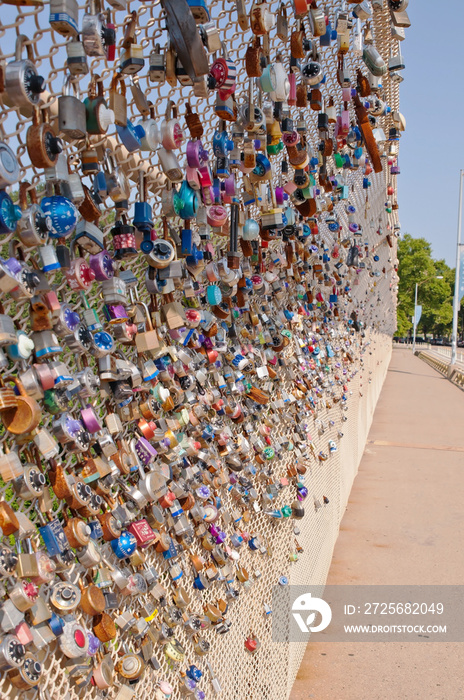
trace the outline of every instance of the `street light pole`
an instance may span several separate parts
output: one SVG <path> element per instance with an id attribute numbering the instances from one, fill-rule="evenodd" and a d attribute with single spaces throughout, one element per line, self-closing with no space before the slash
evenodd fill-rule
<path id="1" fill-rule="evenodd" d="M 460 285 L 460 260 L 461 238 L 462 208 L 463 183 L 464 173 L 462 169 L 460 172 L 460 191 L 459 200 L 458 221 L 457 238 L 456 259 L 455 282 L 453 305 L 453 320 L 451 344 L 451 355 L 450 366 L 454 365 L 456 361 L 457 348 L 458 315 L 460 303 L 459 287 Z"/>
<path id="2" fill-rule="evenodd" d="M 417 318 L 417 310 L 418 288 L 418 284 L 416 281 L 415 288 L 415 294 L 414 315 L 413 337 L 413 349 L 412 347 L 413 354 L 415 353 L 416 345 L 416 340 Z"/>

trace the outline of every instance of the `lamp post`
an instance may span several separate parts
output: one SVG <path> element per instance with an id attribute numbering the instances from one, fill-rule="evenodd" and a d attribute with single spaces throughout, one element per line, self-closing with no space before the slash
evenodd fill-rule
<path id="1" fill-rule="evenodd" d="M 460 170 L 460 187 L 459 202 L 458 217 L 457 240 L 456 261 L 455 280 L 455 284 L 453 302 L 453 321 L 451 343 L 451 355 L 450 366 L 454 365 L 456 361 L 457 349 L 458 321 L 458 317 L 460 302 L 460 260 L 461 238 L 462 206 L 463 183 L 464 171 Z"/>
<path id="2" fill-rule="evenodd" d="M 416 282 L 415 287 L 415 298 L 413 326 L 413 345 L 412 349 L 414 355 L 416 346 L 416 341 L 417 319 L 417 309 L 418 291 L 418 287 L 424 283 L 432 279 L 443 279 L 442 275 L 432 277 L 430 276 L 425 278 L 419 282 Z"/>

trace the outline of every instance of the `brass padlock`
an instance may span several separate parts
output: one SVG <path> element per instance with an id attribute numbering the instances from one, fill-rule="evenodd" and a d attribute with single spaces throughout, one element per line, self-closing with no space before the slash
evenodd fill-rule
<path id="1" fill-rule="evenodd" d="M 42 110 L 38 107 L 34 107 L 32 124 L 28 129 L 26 137 L 26 144 L 29 157 L 33 165 L 38 168 L 46 168 L 53 167 L 63 149 L 62 141 L 55 133 L 49 123 L 49 117 L 47 109 Z"/>
<path id="2" fill-rule="evenodd" d="M 32 543 L 29 539 L 23 540 L 27 548 L 27 552 L 23 552 L 21 542 L 18 538 L 16 541 L 16 547 L 18 556 L 18 560 L 16 566 L 16 572 L 19 578 L 34 578 L 39 575 L 38 562 L 36 555 L 32 547 Z"/>
<path id="3" fill-rule="evenodd" d="M 150 311 L 144 302 L 137 302 L 136 306 L 144 308 L 146 319 L 146 328 L 144 332 L 138 332 L 135 338 L 136 347 L 139 354 L 149 353 L 158 349 L 160 345 L 157 332 L 153 327 Z"/>
<path id="4" fill-rule="evenodd" d="M 127 110 L 126 87 L 123 77 L 119 73 L 114 73 L 111 84 L 109 95 L 109 103 L 110 109 L 113 109 L 115 124 L 126 127 L 127 123 Z M 118 82 L 120 90 L 118 93 Z"/>

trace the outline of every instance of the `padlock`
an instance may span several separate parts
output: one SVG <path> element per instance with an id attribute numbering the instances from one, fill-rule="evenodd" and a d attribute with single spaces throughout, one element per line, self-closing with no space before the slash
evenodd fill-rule
<path id="1" fill-rule="evenodd" d="M 3 481 L 7 483 L 12 480 L 21 479 L 24 473 L 24 469 L 22 464 L 16 451 L 11 452 L 5 444 L 5 453 L 0 449 L 0 475 Z M 2 396 L 2 405 L 5 405 L 5 395 Z"/>
<path id="2" fill-rule="evenodd" d="M 3 639 L 0 645 L 0 669 L 3 671 L 8 671 L 11 669 L 18 669 L 23 665 L 26 653 L 25 647 L 24 646 L 15 635 L 7 634 Z"/>
<path id="3" fill-rule="evenodd" d="M 136 128 L 141 127 L 143 131 L 143 135 L 141 137 L 141 144 L 140 149 L 144 151 L 154 151 L 161 144 L 161 137 L 155 117 L 154 106 L 150 104 L 150 115 L 145 114 L 138 123 Z"/>
<path id="4" fill-rule="evenodd" d="M 150 52 L 149 61 L 149 78 L 151 82 L 156 82 L 163 83 L 166 79 L 165 56 L 164 51 L 161 51 L 159 44 L 156 44 L 154 49 Z"/>
<path id="5" fill-rule="evenodd" d="M 112 80 L 110 89 L 109 106 L 113 111 L 114 115 L 115 124 L 125 127 L 127 122 L 127 111 L 126 88 L 123 77 L 119 73 L 114 73 Z M 117 91 L 118 83 L 120 87 L 120 92 Z"/>
<path id="6" fill-rule="evenodd" d="M 85 199 L 85 193 L 81 178 L 80 173 L 68 171 L 68 180 L 61 182 L 61 188 L 63 195 L 74 203 L 78 208 L 82 205 Z"/>
<path id="7" fill-rule="evenodd" d="M 38 576 L 38 562 L 33 549 L 31 541 L 27 539 L 22 542 L 17 538 L 16 543 L 18 558 L 16 569 L 16 573 L 19 578 L 34 578 Z M 21 551 L 25 544 L 27 552 Z"/>
<path id="8" fill-rule="evenodd" d="M 124 50 L 122 52 L 120 58 L 119 69 L 120 73 L 132 75 L 138 72 L 144 67 L 143 48 L 136 43 L 135 35 L 137 26 L 137 12 L 133 11 L 129 22 L 126 26 L 122 46 Z"/>
<path id="9" fill-rule="evenodd" d="M 22 59 L 21 56 L 24 45 L 29 41 L 28 37 L 22 34 L 17 37 L 15 47 L 15 60 L 7 63 L 4 69 L 4 86 L 6 94 L 3 97 L 4 102 L 9 106 L 26 109 L 30 115 L 31 107 L 38 104 L 40 99 L 40 94 L 45 90 L 45 82 L 44 78 L 38 75 L 37 70 L 33 61 L 33 51 L 32 46 L 29 42 L 26 47 L 27 53 L 27 59 Z"/>
<path id="10" fill-rule="evenodd" d="M 130 193 L 130 187 L 126 177 L 118 165 L 114 153 L 108 148 L 105 153 L 104 170 L 108 195 L 116 203 L 129 199 Z"/>
<path id="11" fill-rule="evenodd" d="M 75 37 L 79 34 L 78 21 L 78 13 L 79 9 L 77 0 L 50 0 L 50 10 L 49 21 L 52 28 L 60 34 L 66 37 Z"/>
<path id="12" fill-rule="evenodd" d="M 53 167 L 57 160 L 58 156 L 62 151 L 63 147 L 61 139 L 57 137 L 49 122 L 48 109 L 42 110 L 38 107 L 34 107 L 32 124 L 28 129 L 26 137 L 26 143 L 28 154 L 33 165 L 38 168 L 46 168 Z"/>
<path id="13" fill-rule="evenodd" d="M 79 76 L 86 75 L 89 71 L 89 67 L 87 61 L 87 57 L 82 42 L 74 38 L 71 42 L 67 42 L 66 45 L 67 58 L 66 65 L 72 76 Z"/>
<path id="14" fill-rule="evenodd" d="M 309 16 L 311 31 L 314 37 L 318 37 L 323 36 L 326 32 L 326 22 L 325 13 L 323 9 L 314 5 L 310 7 Z"/>
<path id="15" fill-rule="evenodd" d="M 110 61 L 114 60 L 115 50 L 115 27 L 107 22 L 105 13 L 101 11 L 101 5 L 100 0 L 90 0 L 89 12 L 84 14 L 81 31 L 81 38 L 86 54 L 93 57 L 105 57 Z"/>
<path id="16" fill-rule="evenodd" d="M 231 59 L 229 59 L 225 44 L 222 44 L 222 50 L 223 56 L 214 61 L 210 69 L 210 76 L 213 87 L 221 92 L 221 99 L 227 99 L 235 89 L 235 84 L 237 73 L 237 68 Z"/>
<path id="17" fill-rule="evenodd" d="M 250 20 L 250 27 L 253 33 L 258 36 L 264 36 L 268 34 L 275 24 L 275 15 L 270 12 L 268 3 L 255 0 L 252 5 L 249 16 Z"/>
<path id="18" fill-rule="evenodd" d="M 88 96 L 84 101 L 86 108 L 87 120 L 86 127 L 89 134 L 97 135 L 106 133 L 110 125 L 114 123 L 114 114 L 112 110 L 108 108 L 107 104 L 104 98 L 103 89 L 103 84 L 99 75 L 93 74 L 89 84 Z"/>
<path id="19" fill-rule="evenodd" d="M 93 255 L 96 255 L 103 250 L 103 243 L 104 235 L 102 231 L 94 224 L 84 220 L 80 220 L 76 227 L 73 242 L 73 243 L 79 246 L 87 252 Z"/>
<path id="20" fill-rule="evenodd" d="M 171 182 L 176 183 L 183 181 L 183 173 L 178 159 L 173 151 L 161 147 L 158 151 L 159 161 L 163 171 L 166 176 Z"/>
<path id="21" fill-rule="evenodd" d="M 0 193 L 0 233 L 9 233 L 15 230 L 22 217 L 22 211 L 20 207 L 14 204 L 10 196 L 3 189 Z M 1 271 L 5 274 L 0 274 L 1 279 L 0 284 L 0 288 L 4 291 L 9 291 L 17 287 L 17 279 L 14 285 L 15 275 L 9 276 L 4 269 Z M 6 289 L 5 286 L 10 287 L 10 289 Z"/>
<path id="22" fill-rule="evenodd" d="M 17 233 L 20 240 L 25 246 L 38 246 L 46 242 L 50 231 L 52 227 L 52 219 L 44 213 L 37 202 L 37 195 L 35 187 L 30 187 L 28 182 L 22 181 L 19 187 L 19 199 L 22 215 L 17 225 Z M 27 194 L 28 192 L 31 200 L 30 207 L 27 204 Z"/>
<path id="23" fill-rule="evenodd" d="M 153 326 L 150 312 L 147 306 L 143 302 L 139 302 L 136 304 L 144 310 L 146 320 L 145 327 L 145 331 L 136 333 L 135 340 L 138 353 L 142 354 L 154 352 L 158 349 L 160 344 L 157 333 Z"/>
<path id="24" fill-rule="evenodd" d="M 0 142 L 0 190 L 16 183 L 19 178 L 19 163 L 12 149 L 4 142 Z"/>
<path id="25" fill-rule="evenodd" d="M 134 215 L 133 224 L 136 229 L 142 232 L 143 236 L 140 246 L 141 251 L 145 253 L 151 252 L 153 245 L 151 238 L 151 232 L 153 228 L 153 223 L 152 208 L 146 200 L 147 196 L 146 178 L 142 170 L 139 174 L 138 200 L 134 205 Z"/>
<path id="26" fill-rule="evenodd" d="M 74 258 L 73 254 L 75 241 L 74 240 L 71 249 L 71 263 L 69 269 L 65 271 L 67 282 L 72 290 L 89 290 L 92 285 L 95 278 L 95 273 L 83 257 Z"/>
<path id="27" fill-rule="evenodd" d="M 21 690 L 29 690 L 39 685 L 43 672 L 43 666 L 41 662 L 37 660 L 36 656 L 30 652 L 25 652 L 24 661 L 21 667 L 15 669 L 13 668 L 9 670 L 7 675 L 8 679 L 12 685 Z"/>
<path id="28" fill-rule="evenodd" d="M 64 134 L 72 139 L 80 139 L 85 137 L 87 132 L 86 125 L 86 108 L 83 102 L 79 98 L 79 92 L 75 82 L 71 80 L 71 75 L 68 74 L 65 79 L 63 90 L 63 94 L 58 99 L 58 114 L 59 132 Z M 74 91 L 74 95 L 69 94 L 70 84 Z"/>

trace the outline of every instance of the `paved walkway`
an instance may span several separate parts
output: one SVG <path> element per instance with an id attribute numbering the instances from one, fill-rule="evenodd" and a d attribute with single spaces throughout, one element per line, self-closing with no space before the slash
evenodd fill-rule
<path id="1" fill-rule="evenodd" d="M 351 494 L 334 553 L 328 584 L 464 584 L 464 545 L 463 540 L 464 510 L 464 393 L 408 350 L 394 349 L 392 360 L 376 411 L 363 458 Z M 315 643 L 308 646 L 289 700 L 464 700 L 464 643 L 363 643 Z"/>

